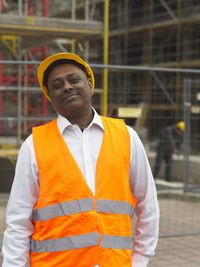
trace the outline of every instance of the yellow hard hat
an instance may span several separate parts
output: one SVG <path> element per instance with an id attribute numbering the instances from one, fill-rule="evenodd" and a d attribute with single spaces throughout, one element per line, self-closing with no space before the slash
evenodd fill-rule
<path id="1" fill-rule="evenodd" d="M 49 96 L 48 91 L 45 85 L 43 84 L 44 74 L 47 68 L 55 61 L 64 59 L 69 60 L 71 64 L 76 63 L 77 63 L 82 66 L 85 71 L 90 78 L 91 78 L 92 86 L 92 90 L 94 90 L 95 81 L 93 72 L 88 63 L 87 63 L 81 58 L 77 55 L 73 53 L 64 52 L 60 53 L 54 54 L 48 57 L 43 61 L 40 64 L 37 70 L 37 75 L 39 83 L 40 86 L 43 92 L 49 101 L 51 101 Z"/>
<path id="2" fill-rule="evenodd" d="M 184 132 L 185 130 L 185 122 L 183 121 L 181 121 L 177 123 L 177 128 L 180 130 Z"/>

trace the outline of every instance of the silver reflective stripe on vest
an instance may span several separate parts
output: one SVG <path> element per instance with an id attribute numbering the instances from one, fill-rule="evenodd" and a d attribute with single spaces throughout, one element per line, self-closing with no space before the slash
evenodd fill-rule
<path id="1" fill-rule="evenodd" d="M 33 220 L 38 221 L 44 221 L 55 217 L 69 215 L 84 212 L 89 211 L 94 209 L 93 200 L 90 198 L 84 198 L 86 199 L 82 199 L 64 202 L 59 203 L 48 206 L 41 208 L 35 209 L 33 212 Z"/>
<path id="2" fill-rule="evenodd" d="M 97 212 L 101 212 L 117 214 L 126 214 L 131 216 L 131 218 L 134 214 L 134 207 L 129 204 L 128 202 L 122 201 L 103 200 L 102 200 L 97 200 L 96 202 L 96 206 Z"/>
<path id="3" fill-rule="evenodd" d="M 31 240 L 31 251 L 34 252 L 52 252 L 69 250 L 74 249 L 83 248 L 97 245 L 99 240 L 99 234 L 95 232 L 87 234 L 73 236 L 56 239 L 50 239 L 41 241 L 35 240 Z"/>
<path id="4" fill-rule="evenodd" d="M 132 250 L 133 248 L 133 238 L 131 237 L 120 236 L 116 236 L 102 235 L 102 248 L 106 248 L 121 249 L 127 249 Z"/>

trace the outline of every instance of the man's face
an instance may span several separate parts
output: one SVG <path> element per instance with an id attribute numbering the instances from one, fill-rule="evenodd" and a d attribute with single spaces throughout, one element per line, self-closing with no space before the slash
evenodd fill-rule
<path id="1" fill-rule="evenodd" d="M 60 114 L 65 117 L 81 116 L 85 112 L 91 109 L 91 102 L 92 88 L 91 79 L 87 77 L 86 73 L 83 70 L 76 66 L 71 64 L 61 64 L 63 65 L 56 66 L 51 72 L 48 78 L 47 84 L 47 88 L 53 105 L 58 112 Z"/>

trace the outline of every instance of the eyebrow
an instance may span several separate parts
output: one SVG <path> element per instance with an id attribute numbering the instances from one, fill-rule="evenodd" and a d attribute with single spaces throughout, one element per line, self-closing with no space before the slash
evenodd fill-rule
<path id="1" fill-rule="evenodd" d="M 67 77 L 71 78 L 69 77 L 75 76 L 80 77 L 80 75 L 76 73 L 68 73 L 68 74 L 61 76 L 57 77 L 52 81 L 55 81 L 61 79 L 62 79 L 67 76 Z"/>

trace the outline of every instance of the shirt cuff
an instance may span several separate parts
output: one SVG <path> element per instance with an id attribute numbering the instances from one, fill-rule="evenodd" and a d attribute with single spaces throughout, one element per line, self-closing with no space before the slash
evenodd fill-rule
<path id="1" fill-rule="evenodd" d="M 146 256 L 143 255 L 136 252 L 133 254 L 132 262 L 132 266 L 137 267 L 147 267 L 147 266 L 149 262 L 150 257 Z"/>

